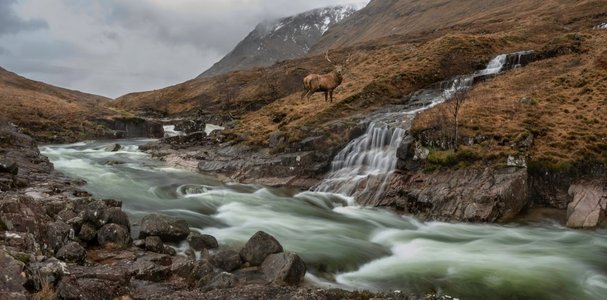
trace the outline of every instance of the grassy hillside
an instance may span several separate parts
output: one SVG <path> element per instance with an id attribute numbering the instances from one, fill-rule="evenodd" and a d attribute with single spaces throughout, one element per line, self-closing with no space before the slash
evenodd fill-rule
<path id="1" fill-rule="evenodd" d="M 603 146 L 604 121 L 597 117 L 604 98 L 602 69 L 605 31 L 593 30 L 594 26 L 607 20 L 607 5 L 602 1 L 537 1 L 527 0 L 505 1 L 380 1 L 376 0 L 351 19 L 325 36 L 357 37 L 349 42 L 326 45 L 345 46 L 331 51 L 334 61 L 343 62 L 350 53 L 351 58 L 344 76 L 344 82 L 336 91 L 336 101 L 327 104 L 319 93 L 309 101 L 300 99 L 303 77 L 309 73 L 327 72 L 332 68 L 322 55 L 282 62 L 268 68 L 239 71 L 220 76 L 193 80 L 160 90 L 130 94 L 119 98 L 115 106 L 135 113 L 168 116 L 221 116 L 230 126 L 233 140 L 266 147 L 271 134 L 279 132 L 286 135 L 289 141 L 299 141 L 306 137 L 322 135 L 338 143 L 347 137 L 334 136 L 334 127 L 363 117 L 368 113 L 387 104 L 404 103 L 409 94 L 432 83 L 481 68 L 492 57 L 498 54 L 524 50 L 535 50 L 546 58 L 527 67 L 496 78 L 475 88 L 464 111 L 464 132 L 466 136 L 497 141 L 477 149 L 479 157 L 513 153 L 507 141 L 524 139 L 528 131 L 538 138 L 532 149 L 534 157 L 562 162 L 577 157 L 576 151 L 598 152 Z M 417 133 L 431 129 L 436 109 L 421 116 L 415 126 Z"/>
<path id="2" fill-rule="evenodd" d="M 74 141 L 101 129 L 87 120 L 116 114 L 113 109 L 106 108 L 105 105 L 110 99 L 103 97 L 57 87 L 40 82 L 27 79 L 4 69 L 0 68 L 0 118 L 16 124 L 23 128 L 27 134 L 31 135 L 42 141 Z"/>

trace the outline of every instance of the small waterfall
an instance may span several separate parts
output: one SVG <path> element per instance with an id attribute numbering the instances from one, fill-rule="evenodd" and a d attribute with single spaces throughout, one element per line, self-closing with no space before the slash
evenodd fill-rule
<path id="1" fill-rule="evenodd" d="M 337 193 L 356 198 L 377 199 L 384 194 L 390 177 L 395 170 L 398 159 L 396 155 L 397 150 L 411 126 L 416 114 L 446 101 L 452 97 L 459 91 L 469 89 L 474 83 L 483 78 L 494 75 L 507 70 L 519 67 L 530 62 L 533 58 L 533 52 L 528 51 L 498 55 L 487 64 L 486 68 L 469 75 L 459 76 L 452 79 L 434 84 L 429 88 L 420 90 L 413 95 L 406 106 L 400 112 L 379 113 L 368 119 L 368 128 L 365 134 L 349 143 L 344 149 L 337 154 L 332 163 L 330 173 L 319 185 L 315 187 L 315 191 Z"/>
<path id="2" fill-rule="evenodd" d="M 165 125 L 163 126 L 164 132 L 164 138 L 171 137 L 183 135 L 183 132 L 175 130 L 175 125 Z"/>

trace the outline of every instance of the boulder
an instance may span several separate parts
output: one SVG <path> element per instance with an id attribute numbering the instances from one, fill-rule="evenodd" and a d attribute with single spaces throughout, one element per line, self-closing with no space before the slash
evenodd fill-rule
<path id="1" fill-rule="evenodd" d="M 0 160 L 0 173 L 6 173 L 14 175 L 17 175 L 19 169 L 15 161 L 2 160 L 1 162 Z"/>
<path id="2" fill-rule="evenodd" d="M 573 197 L 573 201 L 568 205 L 567 214 L 567 226 L 573 228 L 593 228 L 598 226 L 605 218 L 605 213 L 607 209 L 607 188 L 604 188 L 604 184 L 597 182 L 580 182 L 570 186 L 569 190 L 569 194 Z"/>
<path id="3" fill-rule="evenodd" d="M 244 261 L 249 263 L 252 266 L 257 266 L 261 264 L 268 255 L 284 251 L 282 245 L 272 236 L 262 231 L 258 231 L 249 239 L 240 253 L 241 256 Z"/>
<path id="4" fill-rule="evenodd" d="M 210 279 L 208 275 L 214 275 L 213 268 L 212 264 L 208 261 L 204 260 L 182 259 L 184 260 L 175 262 L 171 266 L 171 273 L 185 279 L 191 283 L 195 283 L 204 278 Z"/>
<path id="5" fill-rule="evenodd" d="M 100 245 L 105 248 L 116 249 L 125 249 L 130 245 L 132 241 L 129 232 L 127 228 L 121 225 L 115 224 L 106 224 L 98 231 L 97 236 L 97 240 Z"/>
<path id="6" fill-rule="evenodd" d="M 48 246 L 54 251 L 58 251 L 62 247 L 70 241 L 70 239 L 74 234 L 72 227 L 64 222 L 60 221 L 58 221 L 48 224 L 48 228 L 47 235 Z"/>
<path id="7" fill-rule="evenodd" d="M 210 280 L 210 282 L 203 287 L 203 291 L 209 291 L 217 289 L 226 289 L 232 287 L 233 287 L 237 284 L 237 280 L 234 275 L 230 274 L 231 273 L 222 272 Z"/>
<path id="8" fill-rule="evenodd" d="M 115 224 L 121 225 L 125 227 L 130 230 L 130 224 L 128 216 L 121 208 L 117 207 L 109 207 L 105 212 L 105 214 L 104 219 L 106 224 L 112 223 Z"/>
<path id="9" fill-rule="evenodd" d="M 228 272 L 238 269 L 242 264 L 241 255 L 240 257 L 239 253 L 233 250 L 224 250 L 215 254 L 212 258 L 211 262 L 217 267 Z"/>
<path id="10" fill-rule="evenodd" d="M 87 222 L 82 225 L 78 234 L 78 238 L 83 241 L 88 242 L 94 240 L 97 234 L 97 232 L 94 225 L 90 223 Z"/>
<path id="11" fill-rule="evenodd" d="M 158 236 L 165 242 L 178 242 L 186 239 L 190 232 L 189 226 L 186 221 L 163 215 L 152 214 L 143 218 L 141 222 L 141 228 L 139 238 L 145 238 L 148 236 Z"/>
<path id="12" fill-rule="evenodd" d="M 100 227 L 106 224 L 107 216 L 107 211 L 108 207 L 103 201 L 98 200 L 88 204 L 85 209 L 83 218 L 85 222 L 89 222 L 97 228 L 101 228 Z"/>
<path id="13" fill-rule="evenodd" d="M 296 254 L 287 252 L 283 253 L 271 254 L 266 258 L 261 266 L 262 271 L 267 278 L 273 283 L 291 285 L 297 285 L 301 283 L 306 273 L 306 266 L 302 259 Z"/>
<path id="14" fill-rule="evenodd" d="M 122 149 L 122 146 L 120 144 L 114 143 L 116 144 L 111 144 L 105 147 L 104 150 L 108 152 L 116 152 Z"/>
<path id="15" fill-rule="evenodd" d="M 67 262 L 79 263 L 80 264 L 84 262 L 86 257 L 86 251 L 81 245 L 76 242 L 71 242 L 60 248 L 56 255 L 57 258 Z"/>
<path id="16" fill-rule="evenodd" d="M 15 298 L 10 297 L 6 297 L 6 299 L 14 299 L 25 295 L 26 291 L 23 285 L 25 284 L 26 280 L 24 270 L 25 266 L 24 263 L 15 259 L 6 252 L 0 249 L 0 298 L 5 299 L 3 295 L 14 294 Z"/>
<path id="17" fill-rule="evenodd" d="M 149 236 L 145 238 L 145 248 L 146 250 L 158 253 L 163 253 L 164 249 L 164 244 L 159 236 Z"/>
<path id="18" fill-rule="evenodd" d="M 201 234 L 197 232 L 191 232 L 189 236 L 187 238 L 188 243 L 189 243 L 191 248 L 197 251 L 201 251 L 203 249 L 213 249 L 218 248 L 218 243 L 215 237 L 205 234 Z"/>

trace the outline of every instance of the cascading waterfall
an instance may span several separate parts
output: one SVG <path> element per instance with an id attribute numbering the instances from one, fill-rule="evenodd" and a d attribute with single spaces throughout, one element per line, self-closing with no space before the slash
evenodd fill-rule
<path id="1" fill-rule="evenodd" d="M 446 101 L 452 97 L 458 92 L 469 88 L 481 78 L 491 76 L 510 69 L 519 67 L 528 62 L 528 57 L 534 53 L 530 51 L 523 51 L 510 54 L 502 54 L 497 56 L 488 63 L 486 68 L 469 75 L 461 76 L 434 85 L 430 88 L 419 91 L 412 96 L 407 106 L 401 112 L 378 113 L 370 118 L 368 128 L 365 134 L 353 140 L 341 151 L 337 154 L 332 163 L 329 175 L 316 187 L 315 191 L 336 193 L 357 198 L 362 197 L 370 199 L 377 199 L 384 194 L 390 177 L 395 170 L 398 159 L 396 155 L 397 150 L 409 129 L 416 114 Z"/>

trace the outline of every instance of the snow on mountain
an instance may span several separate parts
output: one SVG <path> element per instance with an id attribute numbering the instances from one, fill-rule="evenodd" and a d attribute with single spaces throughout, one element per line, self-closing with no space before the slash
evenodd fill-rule
<path id="1" fill-rule="evenodd" d="M 255 29 L 228 54 L 198 77 L 205 77 L 217 75 L 232 71 L 256 67 L 268 66 L 278 61 L 296 58 L 303 56 L 313 47 L 328 30 L 332 26 L 351 16 L 357 11 L 363 8 L 368 2 L 358 4 L 337 6 L 316 9 L 293 16 L 271 21 L 266 21 L 257 25 Z"/>

